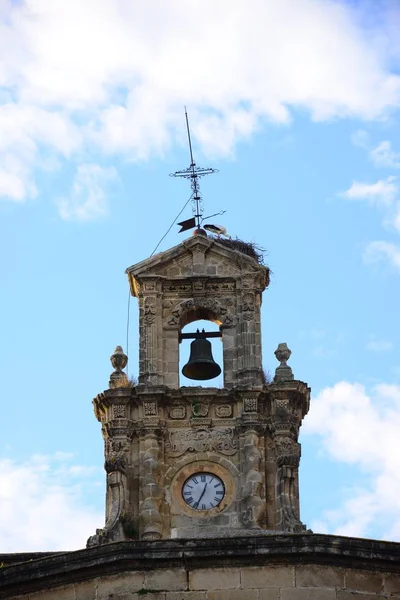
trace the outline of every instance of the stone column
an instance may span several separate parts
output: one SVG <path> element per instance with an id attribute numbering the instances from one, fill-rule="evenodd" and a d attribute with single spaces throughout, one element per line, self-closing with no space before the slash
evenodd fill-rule
<path id="1" fill-rule="evenodd" d="M 260 471 L 262 456 L 259 447 L 260 442 L 258 433 L 255 429 L 251 428 L 244 431 L 242 452 L 243 456 L 242 464 L 243 468 L 242 508 L 241 515 L 242 521 L 246 528 L 260 528 L 265 515 L 265 502 L 261 499 L 262 489 L 262 476 Z"/>
<path id="2" fill-rule="evenodd" d="M 160 512 L 160 507 L 163 496 L 163 492 L 161 484 L 160 446 L 158 441 L 159 437 L 155 431 L 146 431 L 141 441 L 140 479 L 141 497 L 140 509 L 141 539 L 146 540 L 154 540 L 161 539 L 163 530 L 162 518 Z"/>
<path id="3" fill-rule="evenodd" d="M 243 289 L 241 295 L 240 299 L 239 322 L 238 327 L 239 331 L 237 348 L 238 362 L 237 380 L 239 384 L 250 385 L 262 385 L 262 379 L 261 335 L 260 328 L 260 295 L 255 293 L 253 289 Z"/>

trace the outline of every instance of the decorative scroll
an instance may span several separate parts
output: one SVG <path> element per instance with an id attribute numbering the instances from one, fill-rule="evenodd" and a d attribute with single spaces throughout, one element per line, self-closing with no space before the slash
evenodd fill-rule
<path id="1" fill-rule="evenodd" d="M 214 451 L 227 456 L 234 455 L 237 451 L 237 441 L 235 440 L 233 428 L 207 429 L 202 428 L 200 429 L 190 429 L 174 431 L 170 431 L 169 436 L 169 440 L 167 443 L 167 450 L 171 456 L 177 457 L 187 452 L 201 452 Z"/>
<path id="2" fill-rule="evenodd" d="M 232 323 L 234 317 L 229 313 L 234 304 L 232 297 L 225 297 L 217 299 L 213 297 L 205 297 L 197 297 L 184 300 L 172 308 L 167 318 L 168 325 L 179 325 L 180 318 L 184 313 L 201 308 L 208 310 L 214 314 L 220 321 L 226 325 Z"/>

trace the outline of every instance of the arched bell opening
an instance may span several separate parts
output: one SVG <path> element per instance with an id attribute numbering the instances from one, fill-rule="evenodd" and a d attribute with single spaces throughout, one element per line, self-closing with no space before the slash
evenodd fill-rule
<path id="1" fill-rule="evenodd" d="M 207 309 L 200 308 L 189 311 L 182 316 L 181 322 L 182 326 L 179 335 L 179 386 L 223 387 L 223 352 L 222 335 L 220 329 L 221 322 Z M 217 376 L 212 376 L 215 372 Z"/>

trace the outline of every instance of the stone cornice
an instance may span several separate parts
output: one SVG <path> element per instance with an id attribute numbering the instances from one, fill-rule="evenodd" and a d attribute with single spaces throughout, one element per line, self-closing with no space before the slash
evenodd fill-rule
<path id="1" fill-rule="evenodd" d="M 232 538 L 164 540 L 149 542 L 121 542 L 65 553 L 54 553 L 28 560 L 26 553 L 19 555 L 24 562 L 14 563 L 19 560 L 16 554 L 2 555 L 3 564 L 7 565 L 8 557 L 13 564 L 0 568 L 0 598 L 5 599 L 13 595 L 100 577 L 124 571 L 180 568 L 237 567 L 249 565 L 296 564 L 333 565 L 337 567 L 364 569 L 399 573 L 400 569 L 400 543 L 317 534 L 269 534 Z"/>

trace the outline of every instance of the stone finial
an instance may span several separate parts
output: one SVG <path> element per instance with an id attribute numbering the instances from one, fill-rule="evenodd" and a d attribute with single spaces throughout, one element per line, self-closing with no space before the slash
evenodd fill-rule
<path id="1" fill-rule="evenodd" d="M 128 359 L 127 355 L 125 355 L 121 346 L 117 346 L 114 352 L 110 358 L 111 363 L 115 370 L 113 372 L 110 376 L 110 383 L 109 381 L 110 388 L 115 387 L 120 387 L 124 385 L 127 381 L 127 375 L 121 370 L 126 367 Z"/>
<path id="2" fill-rule="evenodd" d="M 294 380 L 294 376 L 291 367 L 287 365 L 287 361 L 288 361 L 291 355 L 291 351 L 288 347 L 286 343 L 280 343 L 276 351 L 275 350 L 275 355 L 280 364 L 275 371 L 274 382 Z"/>

